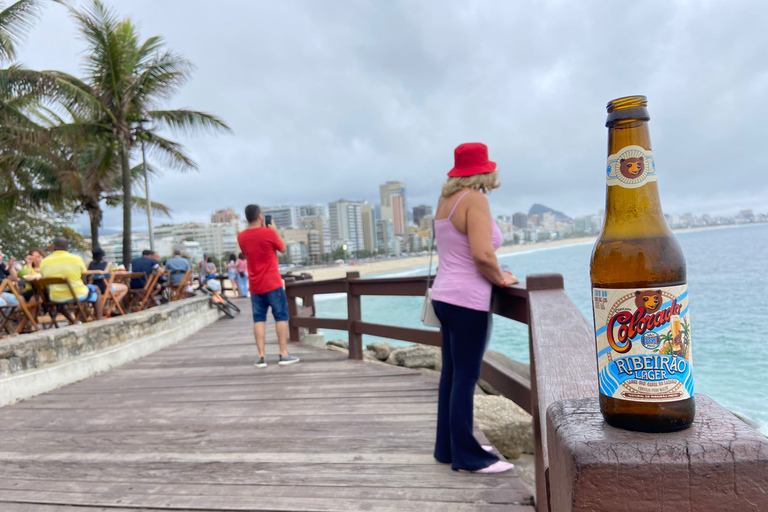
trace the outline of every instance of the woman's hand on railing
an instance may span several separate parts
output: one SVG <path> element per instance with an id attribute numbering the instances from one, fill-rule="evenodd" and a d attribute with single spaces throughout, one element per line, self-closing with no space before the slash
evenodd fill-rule
<path id="1" fill-rule="evenodd" d="M 513 272 L 505 271 L 503 273 L 504 280 L 506 284 L 504 285 L 507 286 L 518 284 L 520 281 L 511 273 Z"/>

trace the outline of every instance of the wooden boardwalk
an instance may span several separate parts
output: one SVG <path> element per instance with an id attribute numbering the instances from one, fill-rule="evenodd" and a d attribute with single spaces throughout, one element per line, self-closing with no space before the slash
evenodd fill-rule
<path id="1" fill-rule="evenodd" d="M 177 345 L 104 374 L 0 410 L 0 512 L 191 511 L 377 511 L 422 512 L 479 511 L 532 512 L 532 495 L 514 474 L 492 475 L 460 474 L 432 458 L 436 406 L 436 382 L 411 370 L 349 360 L 337 352 L 291 344 L 291 352 L 303 359 L 299 365 L 278 367 L 275 334 L 268 338 L 268 368 L 256 369 L 252 364 L 256 355 L 249 314 L 245 311 L 236 320 L 221 320 Z"/>

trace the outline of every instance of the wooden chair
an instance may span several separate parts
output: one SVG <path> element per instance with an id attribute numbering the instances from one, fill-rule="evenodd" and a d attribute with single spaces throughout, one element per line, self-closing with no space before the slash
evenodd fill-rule
<path id="1" fill-rule="evenodd" d="M 106 283 L 105 287 L 105 291 L 102 295 L 101 299 L 102 303 L 102 318 L 109 318 L 116 307 L 120 315 L 125 315 L 125 311 L 123 309 L 121 304 L 117 301 L 113 291 L 112 290 L 112 286 L 116 281 L 116 273 L 111 273 L 109 278 L 104 279 Z M 89 274 L 88 279 L 89 284 L 93 284 L 94 276 Z"/>
<path id="2" fill-rule="evenodd" d="M 89 309 L 86 303 L 81 302 L 77 297 L 69 280 L 65 278 L 43 278 L 32 282 L 38 296 L 42 302 L 42 309 L 49 314 L 53 325 L 58 329 L 58 314 L 61 313 L 67 319 L 69 323 L 74 325 L 79 321 L 85 323 L 95 319 L 95 315 L 89 314 Z M 72 299 L 70 301 L 61 303 L 50 300 L 47 289 L 50 285 L 64 285 L 68 287 Z"/>
<path id="3" fill-rule="evenodd" d="M 161 292 L 155 289 L 161 274 L 159 271 L 154 271 L 146 280 L 144 288 L 138 289 L 129 289 L 129 296 L 131 296 L 128 308 L 133 312 L 138 312 L 158 304 Z M 145 277 L 143 273 L 132 273 L 134 278 L 138 278 Z"/>
<path id="4" fill-rule="evenodd" d="M 168 293 L 168 297 L 170 301 L 176 301 L 182 299 L 186 297 L 186 289 L 189 285 L 192 277 L 192 270 L 188 269 L 184 274 L 181 281 L 177 285 L 170 284 L 173 275 L 172 271 L 169 276 Z"/>
<path id="5" fill-rule="evenodd" d="M 25 302 L 15 283 L 7 279 L 0 282 L 0 293 L 4 292 L 13 294 L 19 305 L 14 305 L 0 306 L 0 337 L 4 331 L 7 335 L 18 334 L 25 332 L 32 332 L 41 330 L 36 320 L 35 309 L 38 304 L 33 302 L 29 303 Z"/>

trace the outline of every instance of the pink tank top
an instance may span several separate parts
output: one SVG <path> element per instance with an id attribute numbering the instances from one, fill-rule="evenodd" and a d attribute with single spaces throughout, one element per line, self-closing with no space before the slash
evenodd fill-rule
<path id="1" fill-rule="evenodd" d="M 472 258 L 468 236 L 457 230 L 452 222 L 452 217 L 458 204 L 469 191 L 461 195 L 454 205 L 448 217 L 444 219 L 435 220 L 435 235 L 439 260 L 438 270 L 432 289 L 432 299 L 458 306 L 481 311 L 489 311 L 493 284 L 479 272 Z M 503 244 L 503 235 L 493 219 L 492 244 L 495 251 Z"/>

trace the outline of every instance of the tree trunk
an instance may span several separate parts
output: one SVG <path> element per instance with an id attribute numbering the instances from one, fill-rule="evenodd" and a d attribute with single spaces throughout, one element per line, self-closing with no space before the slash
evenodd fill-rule
<path id="1" fill-rule="evenodd" d="M 102 218 L 102 212 L 100 208 L 95 208 L 93 209 L 89 209 L 88 212 L 90 219 L 90 225 L 92 244 L 92 250 L 100 246 L 99 241 L 99 230 Z"/>
<path id="2" fill-rule="evenodd" d="M 129 161 L 128 149 L 124 140 L 120 140 L 120 144 L 122 171 L 123 205 L 123 263 L 127 269 L 132 262 L 131 233 L 132 195 L 132 188 L 131 171 Z"/>

